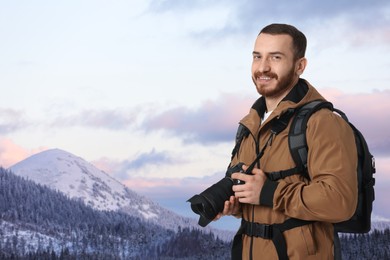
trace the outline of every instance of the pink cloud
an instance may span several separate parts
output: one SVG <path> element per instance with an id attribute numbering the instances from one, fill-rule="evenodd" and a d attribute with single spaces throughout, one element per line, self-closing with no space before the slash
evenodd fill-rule
<path id="1" fill-rule="evenodd" d="M 2 167 L 7 168 L 20 161 L 34 154 L 42 151 L 48 149 L 42 147 L 35 149 L 31 149 L 33 150 L 26 149 L 16 144 L 12 141 L 9 139 L 0 137 L 0 164 Z"/>
<path id="2" fill-rule="evenodd" d="M 371 114 L 374 113 L 384 114 L 384 112 L 388 112 L 384 109 L 390 108 L 390 104 L 387 99 L 390 98 L 390 90 L 375 91 L 370 93 L 355 93 L 351 94 L 349 93 L 345 93 L 340 90 L 334 89 L 322 89 L 321 92 L 323 95 L 337 106 L 347 110 L 351 113 L 358 113 L 361 115 L 369 115 L 374 116 L 377 114 Z M 390 114 L 388 113 L 387 117 L 390 118 Z"/>
<path id="3" fill-rule="evenodd" d="M 101 158 L 92 162 L 94 166 L 103 171 L 107 173 L 112 173 L 117 172 L 120 168 L 121 162 L 117 161 L 119 160 L 115 160 L 105 157 L 103 157 Z"/>

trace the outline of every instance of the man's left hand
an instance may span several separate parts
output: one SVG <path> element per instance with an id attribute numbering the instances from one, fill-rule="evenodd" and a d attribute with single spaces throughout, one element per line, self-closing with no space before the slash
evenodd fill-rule
<path id="1" fill-rule="evenodd" d="M 240 203 L 244 203 L 256 205 L 260 205 L 260 194 L 263 186 L 267 178 L 263 170 L 256 168 L 252 169 L 252 175 L 243 173 L 233 173 L 231 177 L 233 179 L 238 179 L 245 182 L 245 184 L 233 185 L 233 191 L 235 192 L 235 196 Z M 242 170 L 246 171 L 248 167 L 244 165 Z"/>

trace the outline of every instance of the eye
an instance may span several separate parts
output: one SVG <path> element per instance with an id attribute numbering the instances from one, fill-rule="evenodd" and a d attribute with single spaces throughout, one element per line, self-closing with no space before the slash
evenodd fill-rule
<path id="1" fill-rule="evenodd" d="M 272 60 L 277 61 L 282 59 L 283 58 L 279 55 L 273 55 L 271 58 Z"/>
<path id="2" fill-rule="evenodd" d="M 261 59 L 261 56 L 259 55 L 253 55 L 253 60 L 257 60 Z"/>

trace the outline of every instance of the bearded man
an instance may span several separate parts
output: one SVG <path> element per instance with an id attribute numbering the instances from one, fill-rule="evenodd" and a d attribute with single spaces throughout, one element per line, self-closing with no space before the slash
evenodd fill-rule
<path id="1" fill-rule="evenodd" d="M 232 259 L 335 259 L 334 246 L 338 238 L 334 232 L 333 223 L 344 221 L 350 218 L 355 211 L 357 200 L 357 183 L 356 176 L 357 160 L 354 134 L 348 124 L 340 117 L 327 109 L 322 109 L 312 115 L 307 124 L 306 136 L 308 145 L 307 176 L 300 172 L 280 179 L 269 178 L 271 173 L 294 168 L 295 164 L 290 152 L 288 142 L 289 127 L 275 136 L 271 130 L 273 122 L 285 114 L 290 109 L 294 109 L 314 100 L 325 100 L 313 86 L 301 77 L 307 64 L 305 56 L 306 46 L 306 36 L 293 26 L 285 24 L 271 24 L 261 30 L 255 42 L 253 53 L 252 78 L 260 97 L 250 109 L 249 114 L 240 121 L 240 130 L 244 129 L 247 133 L 241 142 L 230 163 L 231 167 L 244 162 L 243 171 L 247 170 L 249 165 L 256 165 L 249 174 L 234 172 L 230 177 L 241 181 L 242 185 L 233 185 L 234 196 L 225 202 L 223 211 L 217 215 L 216 220 L 225 215 L 232 215 L 242 218 L 241 226 L 234 240 L 232 254 Z"/>

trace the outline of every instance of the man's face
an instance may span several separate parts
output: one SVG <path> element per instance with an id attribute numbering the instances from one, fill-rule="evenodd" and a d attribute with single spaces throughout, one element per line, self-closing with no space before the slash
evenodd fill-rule
<path id="1" fill-rule="evenodd" d="M 291 36 L 287 35 L 273 35 L 261 33 L 256 40 L 253 53 L 252 72 L 252 79 L 256 86 L 258 93 L 265 97 L 278 98 L 284 95 L 298 82 L 299 75 L 304 71 L 300 69 L 299 62 L 301 59 L 295 62 Z"/>

